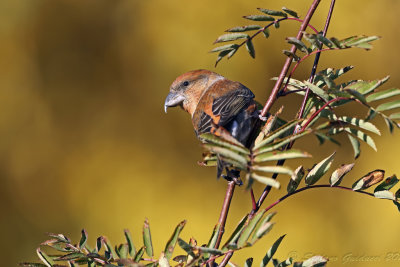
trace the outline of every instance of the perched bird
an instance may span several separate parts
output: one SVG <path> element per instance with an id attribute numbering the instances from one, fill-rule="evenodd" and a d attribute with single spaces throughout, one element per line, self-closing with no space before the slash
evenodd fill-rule
<path id="1" fill-rule="evenodd" d="M 172 83 L 169 94 L 167 95 L 164 106 L 166 113 L 168 107 L 180 106 L 191 115 L 193 126 L 197 136 L 203 133 L 211 132 L 214 127 L 222 127 L 227 130 L 230 134 L 245 146 L 249 148 L 254 140 L 257 129 L 258 114 L 257 107 L 252 91 L 240 83 L 229 80 L 219 74 L 206 70 L 194 70 L 181 75 Z M 217 175 L 219 177 L 225 165 L 219 160 Z"/>

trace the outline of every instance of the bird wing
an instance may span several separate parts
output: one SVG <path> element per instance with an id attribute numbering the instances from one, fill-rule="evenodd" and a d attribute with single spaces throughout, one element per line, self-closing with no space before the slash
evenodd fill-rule
<path id="1" fill-rule="evenodd" d="M 198 102 L 196 109 L 192 117 L 192 121 L 197 135 L 210 131 L 213 123 L 220 126 L 224 126 L 230 122 L 238 113 L 250 103 L 251 103 L 254 96 L 250 89 L 239 83 L 224 79 L 217 82 L 206 91 Z"/>

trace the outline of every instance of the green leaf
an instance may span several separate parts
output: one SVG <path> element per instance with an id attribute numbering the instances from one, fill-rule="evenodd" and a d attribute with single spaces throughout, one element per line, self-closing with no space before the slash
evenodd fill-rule
<path id="1" fill-rule="evenodd" d="M 255 51 L 254 46 L 250 38 L 246 41 L 246 48 L 252 58 L 255 58 Z"/>
<path id="2" fill-rule="evenodd" d="M 328 115 L 324 115 L 327 113 L 322 113 L 320 114 L 324 117 L 326 117 L 332 121 L 339 121 L 356 126 L 374 133 L 378 135 L 380 135 L 381 134 L 377 127 L 373 124 L 362 119 L 357 118 L 353 117 L 344 116 L 338 117 L 334 114 L 330 112 L 326 112 L 328 113 Z"/>
<path id="3" fill-rule="evenodd" d="M 264 37 L 267 38 L 269 37 L 270 33 L 268 28 L 264 28 L 263 33 Z"/>
<path id="4" fill-rule="evenodd" d="M 293 172 L 290 168 L 283 166 L 252 166 L 252 170 L 255 171 L 271 173 L 275 173 L 291 175 L 293 174 Z"/>
<path id="5" fill-rule="evenodd" d="M 349 139 L 353 149 L 354 153 L 354 158 L 357 159 L 359 157 L 360 153 L 360 144 L 358 140 L 350 134 L 347 135 Z"/>
<path id="6" fill-rule="evenodd" d="M 204 144 L 203 147 L 213 153 L 223 156 L 224 158 L 231 159 L 239 163 L 243 166 L 245 166 L 247 165 L 247 161 L 245 157 L 235 152 L 225 148 L 214 146 L 216 145 Z"/>
<path id="7" fill-rule="evenodd" d="M 316 34 L 303 33 L 305 34 L 303 35 L 304 39 L 308 41 L 311 45 L 318 49 L 321 45 L 320 41 L 318 39 Z"/>
<path id="8" fill-rule="evenodd" d="M 166 259 L 169 260 L 171 257 L 177 242 L 178 238 L 186 223 L 186 220 L 184 220 L 177 225 L 171 237 L 167 243 L 164 251 Z"/>
<path id="9" fill-rule="evenodd" d="M 228 32 L 243 32 L 247 31 L 258 30 L 262 28 L 261 26 L 257 25 L 249 25 L 245 26 L 242 26 L 231 28 L 225 31 Z"/>
<path id="10" fill-rule="evenodd" d="M 289 266 L 291 265 L 293 260 L 291 259 L 293 258 L 289 258 L 287 259 L 283 262 L 280 262 L 277 267 L 284 267 Z"/>
<path id="11" fill-rule="evenodd" d="M 383 117 L 385 122 L 391 134 L 392 132 L 393 134 L 394 126 L 392 120 L 384 116 Z"/>
<path id="12" fill-rule="evenodd" d="M 283 236 L 279 237 L 274 243 L 268 251 L 264 257 L 261 263 L 260 262 L 260 267 L 265 267 L 267 265 L 274 255 L 281 242 L 285 236 L 284 234 Z"/>
<path id="13" fill-rule="evenodd" d="M 400 106 L 400 100 L 396 100 L 394 101 L 389 102 L 385 103 L 384 103 L 380 105 L 376 108 L 376 111 L 382 112 L 383 111 L 391 110 L 392 109 L 399 108 Z"/>
<path id="14" fill-rule="evenodd" d="M 81 238 L 79 242 L 79 248 L 84 248 L 88 237 L 87 233 L 85 229 L 82 229 L 81 232 Z"/>
<path id="15" fill-rule="evenodd" d="M 298 16 L 297 12 L 294 11 L 285 7 L 282 7 L 282 10 L 286 13 L 296 18 L 298 18 Z"/>
<path id="16" fill-rule="evenodd" d="M 325 37 L 321 34 L 317 34 L 316 36 L 319 41 L 327 47 L 329 48 L 336 47 L 336 45 L 330 40 Z"/>
<path id="17" fill-rule="evenodd" d="M 389 114 L 389 118 L 393 120 L 399 120 L 400 118 L 400 113 L 394 113 L 390 115 Z"/>
<path id="18" fill-rule="evenodd" d="M 193 252 L 193 248 L 190 245 L 180 238 L 178 238 L 178 244 L 186 253 L 192 257 L 196 257 L 195 256 Z"/>
<path id="19" fill-rule="evenodd" d="M 356 181 L 352 186 L 352 188 L 354 191 L 367 189 L 368 188 L 382 181 L 384 177 L 385 171 L 383 170 L 378 169 L 368 173 Z"/>
<path id="20" fill-rule="evenodd" d="M 249 20 L 258 21 L 273 21 L 276 19 L 272 17 L 267 15 L 250 15 L 248 16 L 244 16 L 242 17 Z"/>
<path id="21" fill-rule="evenodd" d="M 342 129 L 349 133 L 350 133 L 357 137 L 359 139 L 365 142 L 372 148 L 376 151 L 377 151 L 377 149 L 375 143 L 372 138 L 360 130 L 346 127 Z"/>
<path id="22" fill-rule="evenodd" d="M 310 170 L 305 179 L 306 184 L 308 185 L 312 185 L 316 183 L 329 169 L 336 153 L 336 151 L 329 156 L 317 164 Z"/>
<path id="23" fill-rule="evenodd" d="M 321 88 L 307 81 L 304 81 L 304 84 L 308 86 L 312 92 L 326 101 L 329 101 L 329 95 Z"/>
<path id="24" fill-rule="evenodd" d="M 228 239 L 223 247 L 224 248 L 228 247 L 228 245 L 235 243 L 239 237 L 243 230 L 248 217 L 248 215 L 245 215 L 241 220 L 231 235 Z"/>
<path id="25" fill-rule="evenodd" d="M 369 102 L 385 99 L 391 97 L 396 96 L 400 94 L 400 89 L 396 88 L 391 88 L 393 89 L 389 89 L 371 94 L 367 96 L 366 100 Z"/>
<path id="26" fill-rule="evenodd" d="M 145 250 L 145 247 L 144 246 L 140 248 L 134 258 L 134 262 L 139 262 L 142 258 L 144 254 Z"/>
<path id="27" fill-rule="evenodd" d="M 125 228 L 124 233 L 128 246 L 129 255 L 133 257 L 134 257 L 136 253 L 136 249 L 133 243 L 131 234 L 130 233 L 128 229 L 126 229 Z"/>
<path id="28" fill-rule="evenodd" d="M 122 259 L 126 259 L 128 257 L 129 249 L 129 245 L 127 244 L 120 244 L 115 250 L 118 255 L 119 258 Z"/>
<path id="29" fill-rule="evenodd" d="M 287 42 L 296 46 L 300 51 L 305 52 L 307 53 L 308 51 L 308 47 L 302 42 L 296 38 L 294 37 L 287 37 L 286 40 Z"/>
<path id="30" fill-rule="evenodd" d="M 372 92 L 377 88 L 384 84 L 390 77 L 391 76 L 387 76 L 381 79 L 370 81 L 362 81 L 364 80 L 357 81 L 348 85 L 343 89 L 353 89 L 359 92 L 364 95 L 365 95 Z"/>
<path id="31" fill-rule="evenodd" d="M 275 223 L 267 222 L 266 222 L 259 226 L 256 230 L 255 230 L 252 238 L 250 242 L 252 246 L 257 240 L 259 240 L 260 239 L 271 230 L 274 224 Z"/>
<path id="32" fill-rule="evenodd" d="M 260 11 L 268 15 L 273 16 L 287 17 L 287 14 L 281 11 L 270 10 L 268 9 L 260 8 L 256 8 Z"/>
<path id="33" fill-rule="evenodd" d="M 256 156 L 255 156 L 253 161 L 256 163 L 260 163 L 269 161 L 284 160 L 298 158 L 308 158 L 312 156 L 306 152 L 301 151 L 296 149 L 289 149 L 291 150 L 278 151 L 268 152 L 260 154 Z"/>
<path id="34" fill-rule="evenodd" d="M 253 258 L 250 258 L 246 259 L 244 267 L 251 267 L 253 262 Z"/>
<path id="35" fill-rule="evenodd" d="M 238 51 L 235 49 L 232 50 L 224 50 L 219 53 L 215 64 L 216 67 L 220 60 L 221 60 L 226 56 L 228 55 L 229 58 L 229 55 L 233 55 L 232 52 Z"/>
<path id="36" fill-rule="evenodd" d="M 257 155 L 275 150 L 287 144 L 304 136 L 312 132 L 310 129 L 308 129 L 300 133 L 287 137 L 282 140 L 279 140 L 267 146 L 262 147 L 256 150 L 254 154 Z"/>
<path id="37" fill-rule="evenodd" d="M 197 247 L 197 249 L 199 249 L 202 253 L 216 255 L 221 255 L 223 254 L 223 250 L 222 252 L 221 250 L 207 247 Z"/>
<path id="38" fill-rule="evenodd" d="M 395 176 L 397 175 L 393 175 L 387 178 L 380 184 L 375 188 L 374 192 L 382 191 L 387 190 L 389 190 L 396 185 L 399 181 L 399 179 Z"/>
<path id="39" fill-rule="evenodd" d="M 39 258 L 46 266 L 50 267 L 54 265 L 54 262 L 51 257 L 47 255 L 47 254 L 40 250 L 40 248 L 36 248 L 38 249 L 36 251 Z"/>
<path id="40" fill-rule="evenodd" d="M 158 263 L 160 267 L 170 267 L 168 259 L 164 253 L 161 253 Z"/>
<path id="41" fill-rule="evenodd" d="M 294 53 L 288 50 L 284 50 L 282 51 L 287 57 L 292 58 L 293 58 L 294 61 L 299 61 L 302 59 Z"/>
<path id="42" fill-rule="evenodd" d="M 70 243 L 71 242 L 69 238 L 62 234 L 57 234 L 49 233 L 48 235 L 53 238 L 57 239 L 60 242 L 66 243 Z"/>
<path id="43" fill-rule="evenodd" d="M 274 21 L 274 26 L 277 30 L 280 26 L 280 24 L 278 20 L 276 21 Z"/>
<path id="44" fill-rule="evenodd" d="M 352 89 L 347 89 L 343 90 L 347 93 L 348 93 L 354 97 L 354 99 L 359 100 L 361 103 L 366 104 L 367 104 L 366 100 L 363 94 L 362 94 L 356 90 Z"/>
<path id="45" fill-rule="evenodd" d="M 326 266 L 326 261 L 327 263 L 328 259 L 322 256 L 318 256 L 318 255 L 310 258 L 303 262 L 295 262 L 293 266 L 294 267 L 305 267 L 322 266 Z"/>
<path id="46" fill-rule="evenodd" d="M 214 248 L 215 245 L 217 241 L 219 233 L 220 233 L 221 229 L 221 225 L 219 224 L 220 223 L 216 224 L 213 230 L 213 232 L 211 236 L 207 245 L 208 248 Z"/>
<path id="47" fill-rule="evenodd" d="M 280 183 L 277 181 L 275 179 L 263 176 L 253 173 L 251 173 L 251 179 L 253 179 L 268 186 L 270 186 L 279 189 L 280 187 Z"/>
<path id="48" fill-rule="evenodd" d="M 220 146 L 223 147 L 227 148 L 231 150 L 235 150 L 236 151 L 247 155 L 251 153 L 249 151 L 247 148 L 240 146 L 239 146 L 235 143 L 229 142 L 222 139 L 222 138 L 215 135 L 211 133 L 204 133 L 199 136 L 202 141 L 206 141 Z"/>
<path id="49" fill-rule="evenodd" d="M 257 224 L 261 219 L 265 213 L 265 209 L 261 211 L 257 212 L 255 216 L 249 221 L 247 225 L 243 230 L 237 242 L 237 246 L 240 248 L 246 245 L 249 238 L 251 234 L 255 228 Z"/>
<path id="50" fill-rule="evenodd" d="M 108 253 L 109 257 L 108 259 L 115 259 L 116 257 L 115 253 L 112 248 L 112 246 L 108 239 L 104 236 L 102 236 L 101 239 L 101 241 L 103 244 L 107 253 Z"/>
<path id="51" fill-rule="evenodd" d="M 337 169 L 333 172 L 330 178 L 330 182 L 331 186 L 336 186 L 340 184 L 343 178 L 347 173 L 351 171 L 355 164 L 353 163 L 351 164 L 343 164 Z"/>
<path id="52" fill-rule="evenodd" d="M 146 252 L 146 253 L 149 257 L 153 257 L 154 255 L 152 241 L 151 236 L 149 223 L 147 218 L 146 218 L 144 223 L 143 230 L 143 240 Z"/>
<path id="53" fill-rule="evenodd" d="M 328 140 L 333 143 L 337 145 L 341 145 L 337 140 L 329 136 L 324 134 L 324 133 L 319 132 L 315 132 L 315 134 L 318 139 L 320 143 L 321 144 L 322 144 L 327 140 Z"/>
<path id="54" fill-rule="evenodd" d="M 377 198 L 383 199 L 387 199 L 391 200 L 396 201 L 396 198 L 393 192 L 386 190 L 382 190 L 384 191 L 378 191 L 374 192 L 374 196 Z"/>
<path id="55" fill-rule="evenodd" d="M 219 36 L 213 44 L 223 42 L 234 41 L 240 39 L 248 39 L 249 37 L 249 35 L 248 34 L 240 33 L 230 33 Z"/>
<path id="56" fill-rule="evenodd" d="M 238 49 L 239 47 L 239 45 L 237 44 L 229 44 L 221 46 L 215 48 L 210 51 L 210 53 L 225 51 L 230 52 L 232 50 Z"/>
<path id="57" fill-rule="evenodd" d="M 294 192 L 297 188 L 298 186 L 305 174 L 305 170 L 304 170 L 303 166 L 299 166 L 294 172 L 293 175 L 292 175 L 287 187 L 287 191 L 289 194 Z"/>
<path id="58" fill-rule="evenodd" d="M 271 133 L 259 143 L 253 147 L 255 148 L 253 149 L 257 149 L 261 147 L 274 141 L 274 139 L 279 138 L 277 137 L 282 137 L 282 135 L 288 135 L 292 133 L 293 133 L 294 129 L 295 126 L 301 122 L 300 120 L 294 120 L 287 123 L 273 132 Z"/>

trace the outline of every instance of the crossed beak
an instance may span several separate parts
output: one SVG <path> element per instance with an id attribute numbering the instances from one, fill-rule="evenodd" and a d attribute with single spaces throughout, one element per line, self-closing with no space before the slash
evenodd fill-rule
<path id="1" fill-rule="evenodd" d="M 169 107 L 173 107 L 182 104 L 182 103 L 185 99 L 185 97 L 179 93 L 175 92 L 170 92 L 167 96 L 165 100 L 164 109 L 165 109 L 165 113 L 167 113 L 167 108 Z"/>

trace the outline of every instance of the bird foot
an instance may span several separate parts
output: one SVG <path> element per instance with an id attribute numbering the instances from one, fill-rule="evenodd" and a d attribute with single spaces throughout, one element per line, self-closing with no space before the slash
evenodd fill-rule
<path id="1" fill-rule="evenodd" d="M 265 122 L 267 121 L 268 117 L 264 116 L 262 116 L 261 114 L 257 117 L 259 117 L 259 119 Z"/>

